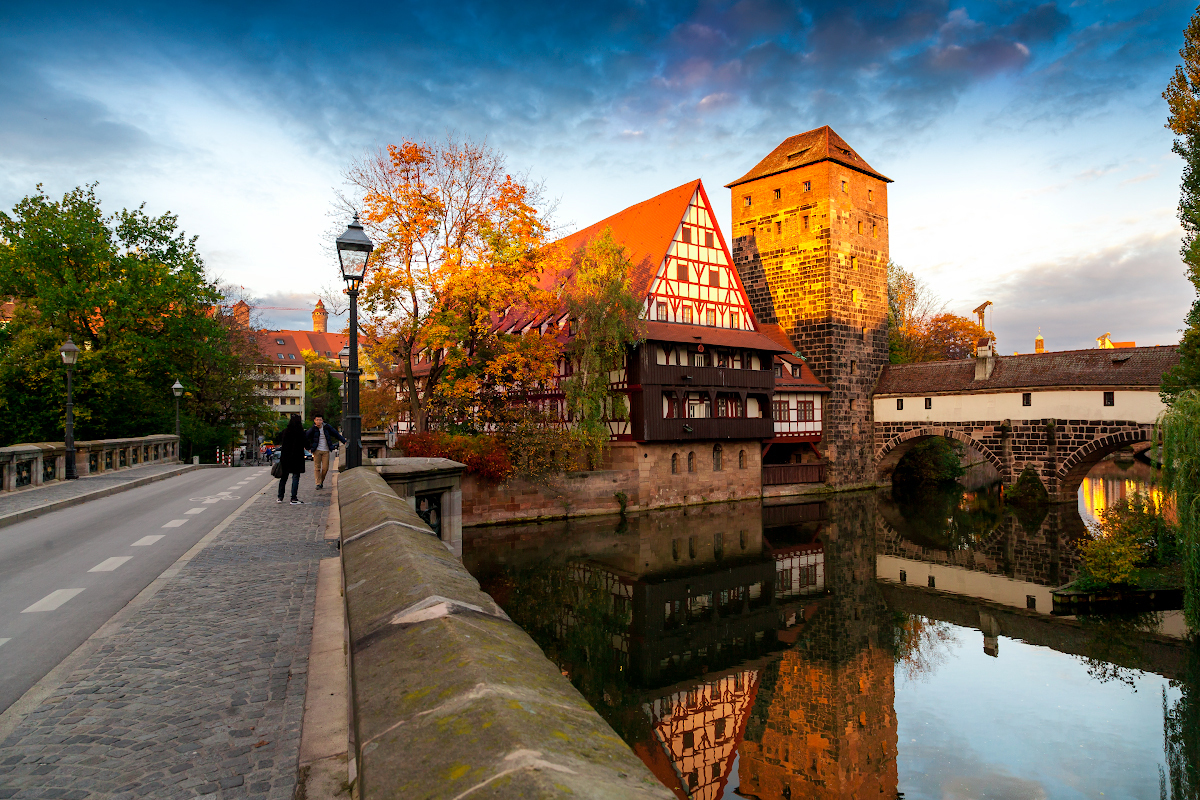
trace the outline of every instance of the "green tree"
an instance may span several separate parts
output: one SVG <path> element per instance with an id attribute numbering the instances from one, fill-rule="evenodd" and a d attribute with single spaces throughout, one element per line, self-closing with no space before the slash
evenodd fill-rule
<path id="1" fill-rule="evenodd" d="M 0 334 L 0 434 L 1 443 L 61 439 L 64 419 L 65 378 L 57 350 L 69 335 L 81 349 L 75 372 L 76 438 L 80 440 L 142 435 L 174 430 L 174 398 L 170 388 L 177 378 L 187 391 L 182 407 L 183 454 L 229 445 L 238 426 L 256 423 L 266 411 L 254 393 L 252 370 L 255 354 L 247 333 L 219 312 L 220 292 L 206 276 L 195 238 L 178 231 L 175 215 L 149 216 L 140 208 L 104 217 L 93 186 L 73 190 L 57 202 L 39 188 L 15 205 L 11 215 L 0 213 L 0 295 L 14 299 L 15 315 Z"/>
<path id="2" fill-rule="evenodd" d="M 611 437 L 608 420 L 626 419 L 625 396 L 612 390 L 612 381 L 616 372 L 624 367 L 624 360 L 629 349 L 644 339 L 643 325 L 640 317 L 642 302 L 630 289 L 631 264 L 623 246 L 614 240 L 611 229 L 607 228 L 578 253 L 574 276 L 564 296 L 576 332 L 567 351 L 574 364 L 574 373 L 565 381 L 567 404 L 575 422 L 574 432 L 592 469 L 598 465 L 603 446 Z"/>
<path id="3" fill-rule="evenodd" d="M 1184 44 L 1180 51 L 1183 63 L 1177 67 L 1162 96 L 1168 102 L 1169 116 L 1166 125 L 1176 136 L 1172 150 L 1184 160 L 1178 215 L 1184 231 L 1181 253 L 1189 280 L 1200 291 L 1200 8 L 1184 30 Z M 1182 361 L 1164 377 L 1161 390 L 1164 402 L 1171 403 L 1183 390 L 1200 388 L 1200 299 L 1195 299 L 1185 321 L 1185 328 L 1179 350 Z"/>
<path id="4" fill-rule="evenodd" d="M 331 360 L 311 350 L 301 352 L 305 362 L 305 419 L 311 421 L 317 414 L 322 415 L 325 421 L 337 427 L 341 426 L 341 379 L 333 374 L 339 367 Z"/>

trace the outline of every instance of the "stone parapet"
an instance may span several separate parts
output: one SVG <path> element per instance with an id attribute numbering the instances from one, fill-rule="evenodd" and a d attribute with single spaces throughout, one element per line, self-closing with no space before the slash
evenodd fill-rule
<path id="1" fill-rule="evenodd" d="M 80 441 L 75 442 L 76 474 L 81 477 L 151 463 L 174 463 L 178 461 L 178 437 L 171 435 L 154 435 L 133 438 Z M 18 444 L 0 448 L 0 491 L 10 491 L 64 479 L 66 474 L 66 446 L 62 441 Z"/>
<path id="2" fill-rule="evenodd" d="M 492 797 L 671 798 L 668 792 L 519 626 L 513 624 L 406 501 L 397 496 L 374 468 L 364 467 L 340 473 L 338 486 L 352 700 L 352 774 L 361 800 L 389 797 L 458 798 L 475 792 Z"/>

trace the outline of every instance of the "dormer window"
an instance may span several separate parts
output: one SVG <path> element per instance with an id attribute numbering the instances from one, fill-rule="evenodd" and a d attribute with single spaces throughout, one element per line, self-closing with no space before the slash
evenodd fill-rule
<path id="1" fill-rule="evenodd" d="M 285 345 L 286 341 L 285 340 L 281 338 L 277 338 L 274 342 L 278 345 Z"/>
<path id="2" fill-rule="evenodd" d="M 291 360 L 295 360 L 295 354 L 288 354 L 288 358 Z"/>
<path id="3" fill-rule="evenodd" d="M 774 373 L 776 377 L 782 377 L 782 364 L 776 363 L 774 367 Z"/>

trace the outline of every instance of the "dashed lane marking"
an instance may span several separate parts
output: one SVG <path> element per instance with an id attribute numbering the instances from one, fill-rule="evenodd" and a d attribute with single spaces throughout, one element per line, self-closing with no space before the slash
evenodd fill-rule
<path id="1" fill-rule="evenodd" d="M 11 637 L 7 638 L 0 638 L 0 646 L 1 646 L 10 641 L 11 641 Z"/>
<path id="2" fill-rule="evenodd" d="M 92 568 L 87 572 L 110 572 L 115 570 L 133 558 L 130 556 L 123 557 L 111 557 Z"/>
<path id="3" fill-rule="evenodd" d="M 55 610 L 77 595 L 84 591 L 84 588 L 72 588 L 55 590 L 45 597 L 23 610 L 21 613 L 35 613 Z"/>
<path id="4" fill-rule="evenodd" d="M 149 535 L 141 538 L 132 544 L 131 546 L 149 546 L 164 538 L 164 535 Z"/>
<path id="5" fill-rule="evenodd" d="M 170 521 L 162 526 L 164 528 L 174 528 L 179 527 L 185 524 L 189 520 L 183 519 L 176 519 Z"/>
<path id="6" fill-rule="evenodd" d="M 191 515 L 202 513 L 206 510 L 204 507 L 199 507 L 193 508 L 185 512 L 186 514 Z"/>

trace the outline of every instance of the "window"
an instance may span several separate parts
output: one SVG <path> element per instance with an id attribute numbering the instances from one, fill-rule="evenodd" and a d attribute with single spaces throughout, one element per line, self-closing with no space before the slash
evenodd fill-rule
<path id="1" fill-rule="evenodd" d="M 924 405 L 925 409 L 932 409 L 932 398 L 924 398 Z"/>
<path id="2" fill-rule="evenodd" d="M 857 225 L 857 231 L 858 235 L 863 233 L 863 222 L 858 220 Z"/>
<path id="3" fill-rule="evenodd" d="M 742 449 L 739 453 L 739 469 L 746 469 L 746 451 Z"/>
<path id="4" fill-rule="evenodd" d="M 686 324 L 692 324 L 693 320 L 693 310 L 690 306 L 686 306 L 683 310 L 683 322 Z"/>
<path id="5" fill-rule="evenodd" d="M 718 269 L 709 269 L 709 275 L 708 273 L 710 287 L 720 287 L 720 274 Z"/>
<path id="6" fill-rule="evenodd" d="M 1111 407 L 1115 405 L 1115 397 L 1114 392 L 1110 391 L 1103 392 L 1103 404 L 1107 407 Z"/>
<path id="7" fill-rule="evenodd" d="M 279 353 L 277 354 L 279 359 L 283 360 L 285 357 L 283 353 Z"/>
<path id="8" fill-rule="evenodd" d="M 906 571 L 901 569 L 900 574 L 900 582 L 902 583 L 906 583 Z"/>
<path id="9" fill-rule="evenodd" d="M 779 422 L 787 422 L 791 421 L 791 413 L 790 402 L 787 400 L 772 400 L 772 420 Z"/>
<path id="10" fill-rule="evenodd" d="M 682 238 L 684 243 L 691 243 L 691 229 L 685 224 L 682 229 Z"/>
<path id="11" fill-rule="evenodd" d="M 928 577 L 928 588 L 936 588 L 935 580 L 935 576 L 931 574 Z"/>
<path id="12" fill-rule="evenodd" d="M 295 354 L 288 354 L 288 358 L 291 360 L 295 360 Z"/>
<path id="13" fill-rule="evenodd" d="M 689 271 L 686 263 L 677 261 L 676 264 L 676 280 L 685 282 L 689 280 Z"/>
<path id="14" fill-rule="evenodd" d="M 803 215 L 803 230 L 809 230 L 809 215 Z"/>
<path id="15" fill-rule="evenodd" d="M 775 233 L 779 236 L 782 232 L 782 221 L 776 221 L 775 226 Z"/>
<path id="16" fill-rule="evenodd" d="M 290 372 L 290 374 L 297 374 L 295 368 L 292 368 Z"/>
<path id="17" fill-rule="evenodd" d="M 710 248 L 714 247 L 714 236 L 713 232 L 705 232 L 705 246 Z"/>
<path id="18" fill-rule="evenodd" d="M 1022 405 L 1026 407 L 1031 406 L 1031 393 L 1027 392 L 1022 394 Z"/>
<path id="19" fill-rule="evenodd" d="M 730 328 L 736 329 L 740 329 L 740 316 L 737 312 L 730 313 Z"/>
<path id="20" fill-rule="evenodd" d="M 689 452 L 688 457 L 688 473 L 695 473 L 695 456 L 694 452 Z"/>
<path id="21" fill-rule="evenodd" d="M 719 444 L 715 444 L 713 450 L 713 470 L 717 472 L 723 471 L 723 447 Z"/>
<path id="22" fill-rule="evenodd" d="M 859 336 L 860 340 L 866 340 L 867 329 L 865 325 L 860 328 Z"/>
<path id="23" fill-rule="evenodd" d="M 848 181 L 842 179 L 841 184 L 841 189 L 843 193 L 848 193 Z"/>
<path id="24" fill-rule="evenodd" d="M 678 474 L 679 470 L 679 458 L 678 453 L 673 453 L 671 457 L 671 474 Z"/>
<path id="25" fill-rule="evenodd" d="M 774 365 L 774 373 L 776 377 L 782 377 L 782 366 L 779 362 Z"/>
<path id="26" fill-rule="evenodd" d="M 852 398 L 849 402 L 849 407 L 851 411 L 857 410 L 857 400 Z"/>
<path id="27" fill-rule="evenodd" d="M 850 260 L 851 270 L 858 270 L 858 261 L 856 256 L 851 256 Z"/>
<path id="28" fill-rule="evenodd" d="M 810 400 L 802 400 L 797 402 L 797 421 L 802 422 L 811 422 L 815 421 L 815 402 Z"/>
<path id="29" fill-rule="evenodd" d="M 903 410 L 904 406 L 904 402 L 903 398 L 896 398 L 896 410 Z"/>
<path id="30" fill-rule="evenodd" d="M 873 190 L 868 189 L 868 200 L 869 202 L 873 202 Z"/>
<path id="31" fill-rule="evenodd" d="M 702 352 L 693 352 L 691 355 L 691 366 L 696 367 L 707 367 L 707 361 L 706 354 Z"/>
<path id="32" fill-rule="evenodd" d="M 775 200 L 781 199 L 781 189 L 777 188 L 773 190 L 773 196 Z"/>
<path id="33" fill-rule="evenodd" d="M 802 378 L 802 373 L 801 366 L 798 364 L 792 364 L 790 370 L 791 376 L 795 378 Z"/>
<path id="34" fill-rule="evenodd" d="M 657 305 L 657 317 L 658 321 L 666 321 L 668 317 L 668 311 L 666 303 L 659 302 Z"/>
<path id="35" fill-rule="evenodd" d="M 873 223 L 872 226 L 872 237 L 876 239 L 878 235 L 877 230 L 877 225 Z"/>
<path id="36" fill-rule="evenodd" d="M 1026 595 L 1027 610 L 1036 610 L 1036 597 L 1032 595 Z"/>
<path id="37" fill-rule="evenodd" d="M 850 360 L 849 365 L 849 371 L 851 375 L 856 374 L 857 366 L 857 360 Z"/>
<path id="38" fill-rule="evenodd" d="M 752 199 L 750 195 L 746 195 L 743 199 L 743 203 L 744 207 L 750 207 L 752 204 Z"/>
<path id="39" fill-rule="evenodd" d="M 285 345 L 286 343 L 284 339 L 278 338 L 274 342 L 278 345 Z"/>
<path id="40" fill-rule="evenodd" d="M 706 324 L 709 326 L 716 326 L 716 311 L 712 309 L 708 309 L 706 313 Z"/>
<path id="41" fill-rule="evenodd" d="M 853 303 L 857 304 L 861 302 L 861 293 L 858 289 L 851 290 L 851 299 Z"/>
<path id="42" fill-rule="evenodd" d="M 811 191 L 811 181 L 805 181 L 803 184 L 803 192 L 807 192 Z"/>

